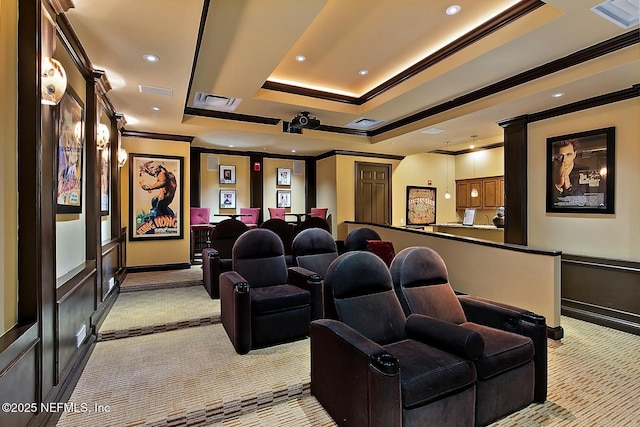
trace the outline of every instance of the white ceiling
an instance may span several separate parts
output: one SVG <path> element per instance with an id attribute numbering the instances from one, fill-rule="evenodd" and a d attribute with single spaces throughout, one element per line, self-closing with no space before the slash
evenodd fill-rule
<path id="1" fill-rule="evenodd" d="M 475 139 L 476 146 L 502 142 L 502 129 L 495 123 L 500 120 L 536 112 L 630 87 L 640 81 L 640 48 L 638 44 L 440 113 L 372 137 L 305 129 L 301 136 L 282 132 L 282 124 L 260 124 L 235 119 L 248 116 L 287 120 L 304 110 L 318 117 L 322 124 L 342 128 L 354 119 L 365 117 L 391 123 L 632 30 L 622 28 L 589 10 L 603 0 L 553 0 L 414 75 L 360 105 L 264 89 L 265 81 L 285 83 L 358 97 L 520 1 L 516 0 L 302 0 L 210 0 L 204 14 L 204 30 L 199 38 L 204 6 L 203 0 L 108 0 L 74 0 L 75 7 L 65 13 L 95 69 L 104 70 L 113 89 L 107 94 L 116 110 L 127 118 L 125 130 L 195 137 L 192 146 L 205 148 L 262 151 L 280 154 L 316 155 L 335 149 L 405 155 L 445 148 L 446 140 L 451 150 L 466 148 Z M 229 119 L 184 114 L 186 108 L 191 108 L 196 91 L 242 100 Z M 174 91 L 170 97 L 139 92 L 139 84 Z M 443 11 L 452 4 L 463 6 L 459 15 L 447 16 Z M 161 59 L 156 64 L 144 61 L 144 53 L 153 53 Z M 446 131 L 435 135 L 420 132 L 431 126 Z M 296 62 L 295 55 L 306 55 L 307 61 Z M 564 92 L 564 97 L 551 98 L 556 92 Z M 365 77 L 357 73 L 362 69 L 369 70 Z"/>

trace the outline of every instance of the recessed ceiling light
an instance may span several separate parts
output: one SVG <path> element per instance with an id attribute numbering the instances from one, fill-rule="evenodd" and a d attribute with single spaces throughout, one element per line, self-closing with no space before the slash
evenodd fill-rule
<path id="1" fill-rule="evenodd" d="M 475 147 L 475 145 L 471 144 L 469 148 L 472 149 L 476 148 Z"/>
<path id="2" fill-rule="evenodd" d="M 300 62 L 304 62 L 306 59 L 307 58 L 303 55 L 298 55 L 295 57 L 296 61 Z"/>
<path id="3" fill-rule="evenodd" d="M 446 10 L 446 14 L 452 16 L 450 15 L 454 15 L 460 12 L 461 8 L 461 6 L 457 5 L 451 5 L 453 6 L 449 6 Z"/>
<path id="4" fill-rule="evenodd" d="M 555 93 L 551 95 L 554 98 L 558 98 L 564 96 L 564 93 L 562 92 L 557 92 L 559 93 Z"/>
<path id="5" fill-rule="evenodd" d="M 294 149 L 292 149 L 291 152 L 294 153 L 297 151 Z"/>
<path id="6" fill-rule="evenodd" d="M 368 70 L 364 69 L 363 69 L 358 72 L 358 73 L 363 76 L 368 74 Z"/>
<path id="7" fill-rule="evenodd" d="M 159 61 L 159 57 L 155 55 L 151 54 L 144 54 L 143 57 L 146 61 L 151 62 L 157 62 Z"/>
<path id="8" fill-rule="evenodd" d="M 233 148 L 235 146 L 233 144 L 229 144 L 228 146 L 229 148 Z"/>
<path id="9" fill-rule="evenodd" d="M 159 111 L 162 109 L 159 107 L 155 106 L 151 108 L 153 111 Z"/>

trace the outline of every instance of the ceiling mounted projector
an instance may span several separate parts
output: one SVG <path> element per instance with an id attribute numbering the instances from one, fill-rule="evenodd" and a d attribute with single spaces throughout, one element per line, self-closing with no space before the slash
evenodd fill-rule
<path id="1" fill-rule="evenodd" d="M 320 120 L 313 116 L 308 112 L 302 112 L 294 117 L 289 123 L 284 122 L 284 131 L 291 133 L 301 133 L 301 129 L 317 129 L 320 125 Z"/>

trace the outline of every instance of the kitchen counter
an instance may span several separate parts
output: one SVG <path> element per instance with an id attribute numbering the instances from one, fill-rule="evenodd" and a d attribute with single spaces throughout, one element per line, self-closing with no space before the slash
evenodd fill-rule
<path id="1" fill-rule="evenodd" d="M 483 225 L 475 224 L 471 226 L 462 225 L 461 223 L 448 223 L 446 224 L 437 224 L 433 225 L 433 232 L 450 234 L 452 235 L 468 237 L 486 240 L 502 243 L 504 242 L 504 228 L 498 228 L 493 225 Z"/>

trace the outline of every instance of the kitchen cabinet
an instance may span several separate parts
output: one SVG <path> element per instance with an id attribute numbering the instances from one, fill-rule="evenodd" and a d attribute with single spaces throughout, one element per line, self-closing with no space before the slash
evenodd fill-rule
<path id="1" fill-rule="evenodd" d="M 490 177 L 460 180 L 456 180 L 456 210 L 462 210 L 467 208 L 484 209 L 493 209 L 504 205 L 504 176 L 497 176 L 495 177 Z M 471 197 L 471 193 L 475 189 L 479 195 L 476 197 Z"/>

